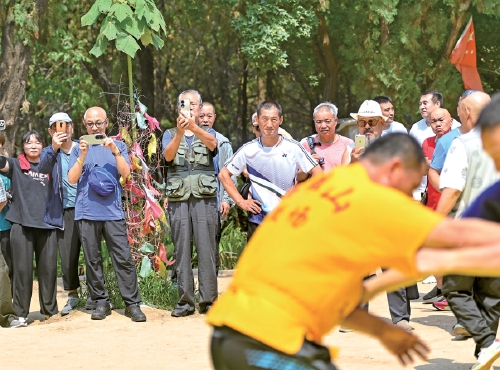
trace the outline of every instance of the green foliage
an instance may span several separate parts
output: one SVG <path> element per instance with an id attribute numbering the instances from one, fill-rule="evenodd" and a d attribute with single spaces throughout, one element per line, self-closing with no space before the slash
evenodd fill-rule
<path id="1" fill-rule="evenodd" d="M 235 227 L 234 222 L 231 222 L 223 229 L 219 246 L 220 266 L 220 270 L 234 269 L 238 260 L 240 256 L 247 244 L 247 237 L 246 232 L 242 232 L 241 228 Z"/>
<path id="2" fill-rule="evenodd" d="M 156 273 L 154 273 L 145 278 L 139 278 L 139 289 L 143 302 L 149 306 L 165 310 L 173 310 L 179 299 L 178 288 L 169 281 L 165 279 Z"/>
<path id="3" fill-rule="evenodd" d="M 106 50 L 108 41 L 116 40 L 116 48 L 133 58 L 140 48 L 139 39 L 144 46 L 151 44 L 157 49 L 163 48 L 163 41 L 159 36 L 160 32 L 166 33 L 166 25 L 163 16 L 156 7 L 154 0 L 96 0 L 90 9 L 81 19 L 81 26 L 91 26 L 97 21 L 100 15 L 105 15 L 95 44 L 90 52 L 96 57 L 100 57 Z"/>

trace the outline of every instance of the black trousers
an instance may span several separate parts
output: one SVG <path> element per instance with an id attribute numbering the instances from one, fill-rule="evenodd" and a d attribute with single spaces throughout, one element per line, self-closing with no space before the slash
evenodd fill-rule
<path id="1" fill-rule="evenodd" d="M 475 355 L 477 357 L 481 349 L 490 346 L 495 339 L 498 327 L 500 314 L 500 278 L 491 278 L 475 277 L 456 275 L 448 275 L 443 278 L 442 291 L 458 321 L 462 325 L 466 328 L 473 338 L 476 344 Z"/>
<path id="2" fill-rule="evenodd" d="M 87 267 L 86 272 L 86 278 L 90 296 L 92 300 L 97 302 L 97 305 L 105 305 L 109 300 L 109 295 L 105 288 L 101 247 L 101 243 L 102 237 L 104 237 L 112 262 L 116 274 L 118 286 L 122 297 L 127 306 L 132 304 L 141 302 L 141 297 L 138 288 L 138 284 L 136 270 L 131 255 L 126 232 L 126 225 L 125 220 L 107 221 L 79 220 L 77 222 L 83 247 Z"/>
<path id="3" fill-rule="evenodd" d="M 258 227 L 261 225 L 252 222 L 248 222 L 247 231 L 247 243 L 248 243 Z"/>
<path id="4" fill-rule="evenodd" d="M 80 237 L 78 230 L 78 226 L 75 220 L 75 208 L 69 208 L 64 210 L 63 214 L 64 226 L 64 230 L 56 230 L 57 235 L 59 251 L 61 262 L 63 285 L 65 290 L 74 290 L 80 287 L 79 274 L 79 258 L 81 246 Z"/>
<path id="5" fill-rule="evenodd" d="M 8 275 L 11 282 L 13 281 L 13 274 L 12 253 L 10 243 L 10 230 L 0 231 L 0 247 L 6 264 L 9 270 Z"/>
<path id="6" fill-rule="evenodd" d="M 29 313 L 33 284 L 33 254 L 35 257 L 39 288 L 40 314 L 52 316 L 58 313 L 56 294 L 57 264 L 57 245 L 55 230 L 26 227 L 19 224 L 13 224 L 11 230 L 11 237 L 12 257 L 14 274 L 13 277 L 13 305 L 15 310 L 20 317 L 26 318 Z"/>
<path id="7" fill-rule="evenodd" d="M 175 202 L 170 202 L 168 206 L 168 214 L 174 248 L 174 256 L 179 295 L 180 299 L 175 308 L 185 308 L 194 311 L 195 305 L 194 278 L 192 268 L 192 242 L 193 236 L 196 245 L 198 258 L 199 306 L 200 310 L 203 310 L 217 299 L 217 286 L 216 263 L 217 248 L 216 237 L 218 225 L 217 199 L 213 197 L 200 199 L 190 196 L 187 201 Z"/>
<path id="8" fill-rule="evenodd" d="M 293 355 L 289 355 L 279 351 L 241 333 L 227 327 L 215 327 L 212 337 L 211 344 L 211 354 L 213 363 L 215 370 L 239 370 L 272 369 L 295 370 L 337 370 L 331 361 L 329 350 L 325 347 L 310 341 L 305 340 L 299 352 Z"/>

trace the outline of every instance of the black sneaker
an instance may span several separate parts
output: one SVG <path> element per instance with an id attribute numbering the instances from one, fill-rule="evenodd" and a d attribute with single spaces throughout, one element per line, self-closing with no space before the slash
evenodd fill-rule
<path id="1" fill-rule="evenodd" d="M 128 306 L 127 306 L 125 310 L 125 316 L 131 318 L 132 321 L 137 322 L 145 322 L 146 320 L 146 315 L 143 313 L 138 304 L 132 304 Z"/>
<path id="2" fill-rule="evenodd" d="M 421 301 L 425 304 L 430 304 L 438 301 L 442 299 L 443 297 L 441 290 L 436 285 L 432 290 L 425 295 L 423 297 L 423 301 Z"/>

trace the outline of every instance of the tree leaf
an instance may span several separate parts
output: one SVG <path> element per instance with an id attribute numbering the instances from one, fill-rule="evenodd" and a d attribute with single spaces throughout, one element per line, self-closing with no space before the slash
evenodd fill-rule
<path id="1" fill-rule="evenodd" d="M 158 256 L 156 256 L 156 260 L 158 267 L 158 272 L 161 277 L 166 280 L 168 277 L 168 273 L 165 265 L 162 261 Z"/>
<path id="2" fill-rule="evenodd" d="M 83 26 L 87 26 L 92 25 L 96 21 L 100 14 L 98 2 L 97 2 L 93 4 L 93 5 L 87 13 L 81 17 L 81 25 Z"/>
<path id="3" fill-rule="evenodd" d="M 118 34 L 118 30 L 114 23 L 112 22 L 108 19 L 110 17 L 106 17 L 104 21 L 103 26 L 101 29 L 101 34 L 105 36 L 109 41 L 116 39 Z"/>
<path id="4" fill-rule="evenodd" d="M 147 30 L 146 33 L 145 31 L 141 37 L 141 43 L 145 46 L 152 43 L 153 42 L 151 30 Z"/>
<path id="5" fill-rule="evenodd" d="M 141 253 L 145 254 L 149 254 L 154 252 L 155 250 L 154 246 L 150 243 L 149 242 L 145 242 L 140 249 Z"/>
<path id="6" fill-rule="evenodd" d="M 98 4 L 99 11 L 102 13 L 107 13 L 110 9 L 112 4 L 112 0 L 97 0 L 96 3 L 97 4 Z"/>
<path id="7" fill-rule="evenodd" d="M 140 277 L 144 278 L 148 277 L 151 273 L 152 272 L 151 263 L 150 259 L 146 256 L 142 259 L 141 266 L 141 268 L 139 274 Z"/>
<path id="8" fill-rule="evenodd" d="M 133 58 L 140 47 L 136 41 L 132 36 L 129 35 L 125 37 L 118 37 L 116 41 L 116 48 L 120 51 L 124 52 L 125 53 Z"/>
<path id="9" fill-rule="evenodd" d="M 91 50 L 90 49 L 90 53 L 94 55 L 97 58 L 101 56 L 106 50 L 107 46 L 107 39 L 103 37 L 102 38 L 98 38 L 95 44 Z"/>
<path id="10" fill-rule="evenodd" d="M 135 14 L 137 18 L 138 19 L 139 19 L 143 18 L 145 10 L 147 10 L 145 6 L 145 1 L 143 0 L 136 0 Z"/>
<path id="11" fill-rule="evenodd" d="M 141 30 L 139 28 L 138 21 L 135 19 L 128 17 L 127 17 L 120 25 L 124 31 L 125 31 L 134 37 L 134 38 L 139 39 L 141 38 L 142 34 Z"/>
<path id="12" fill-rule="evenodd" d="M 131 17 L 133 13 L 133 12 L 129 5 L 124 3 L 120 3 L 114 12 L 115 15 L 119 22 L 122 22 L 126 19 L 124 18 Z"/>
<path id="13" fill-rule="evenodd" d="M 156 49 L 158 50 L 162 48 L 164 44 L 163 40 L 156 34 L 154 33 L 152 34 L 153 40 L 153 44 L 155 48 Z"/>

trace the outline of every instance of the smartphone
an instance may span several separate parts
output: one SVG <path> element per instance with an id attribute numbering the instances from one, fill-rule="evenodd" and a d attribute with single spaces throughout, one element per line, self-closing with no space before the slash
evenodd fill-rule
<path id="1" fill-rule="evenodd" d="M 68 124 L 64 121 L 57 121 L 55 124 L 55 131 L 59 133 L 59 132 L 64 133 L 66 133 L 67 125 Z M 68 139 L 64 139 L 63 142 L 66 142 L 67 140 Z"/>
<path id="2" fill-rule="evenodd" d="M 4 120 L 0 120 L 0 130 L 4 130 L 6 129 L 6 125 Z"/>
<path id="3" fill-rule="evenodd" d="M 90 145 L 95 145 L 99 144 L 99 145 L 103 143 L 104 138 L 105 138 L 103 134 L 98 134 L 94 135 L 83 135 L 82 138 L 84 140 Z"/>
<path id="4" fill-rule="evenodd" d="M 190 100 L 188 99 L 182 99 L 180 102 L 180 108 L 181 112 L 182 112 L 188 117 L 190 117 Z"/>
<path id="5" fill-rule="evenodd" d="M 366 136 L 364 135 L 356 135 L 355 138 L 355 149 L 358 149 L 362 147 L 366 147 Z"/>

